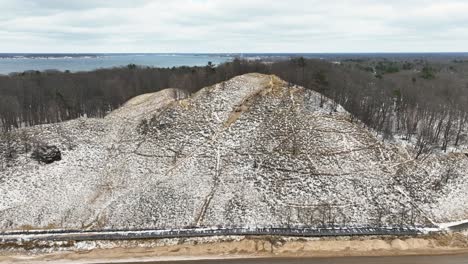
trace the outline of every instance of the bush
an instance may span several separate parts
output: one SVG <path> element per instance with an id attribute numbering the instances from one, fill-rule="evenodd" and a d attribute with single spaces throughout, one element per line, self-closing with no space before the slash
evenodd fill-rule
<path id="1" fill-rule="evenodd" d="M 61 152 L 58 147 L 54 146 L 42 145 L 36 147 L 33 152 L 31 156 L 34 160 L 36 160 L 41 163 L 50 164 L 56 161 L 60 161 L 61 159 Z"/>
<path id="2" fill-rule="evenodd" d="M 426 79 L 435 79 L 435 70 L 431 67 L 426 66 L 424 67 L 423 68 L 421 72 L 421 78 Z"/>

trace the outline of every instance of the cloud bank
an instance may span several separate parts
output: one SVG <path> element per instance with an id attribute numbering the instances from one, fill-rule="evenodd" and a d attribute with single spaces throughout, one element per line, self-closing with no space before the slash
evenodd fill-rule
<path id="1" fill-rule="evenodd" d="M 426 0 L 389 1 L 369 0 L 330 0 L 326 1 L 302 0 L 277 1 L 273 0 L 240 0 L 232 1 L 210 0 L 131 0 L 94 0 L 65 1 L 61 0 L 0 0 L 0 52 L 411 52 L 468 51 L 468 2 L 457 0 L 436 1 Z"/>

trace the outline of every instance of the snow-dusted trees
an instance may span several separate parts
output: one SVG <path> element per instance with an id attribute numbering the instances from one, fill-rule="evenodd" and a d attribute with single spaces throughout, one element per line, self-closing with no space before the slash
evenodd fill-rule
<path id="1" fill-rule="evenodd" d="M 54 71 L 38 72 L 34 71 L 15 74 L 8 76 L 0 76 L 0 130 L 9 130 L 16 127 L 58 122 L 83 116 L 94 117 L 102 117 L 131 98 L 141 94 L 158 91 L 167 88 L 179 88 L 191 93 L 196 91 L 203 87 L 214 84 L 247 72 L 265 72 L 266 65 L 259 62 L 251 62 L 236 60 L 217 67 L 213 64 L 209 64 L 205 67 L 151 68 L 132 65 L 126 67 L 74 73 Z"/>
<path id="2" fill-rule="evenodd" d="M 397 136 L 415 143 L 418 158 L 423 154 L 429 152 L 435 147 L 445 151 L 451 146 L 458 146 L 463 141 L 466 134 L 465 128 L 468 118 L 468 78 L 463 74 L 468 68 L 468 63 L 438 62 L 429 62 L 418 60 L 411 62 L 406 61 L 372 60 L 346 60 L 339 64 L 334 64 L 324 61 L 308 60 L 304 63 L 298 63 L 296 58 L 293 63 L 278 62 L 271 65 L 271 72 L 278 75 L 289 82 L 298 84 L 310 89 L 315 90 L 339 103 L 357 119 L 379 132 L 387 139 Z M 304 74 L 293 74 L 296 72 L 304 72 Z"/>
<path id="3" fill-rule="evenodd" d="M 397 135 L 402 138 L 417 143 L 418 157 L 426 151 L 430 151 L 430 146 L 436 146 L 443 150 L 462 144 L 465 139 L 468 116 L 468 79 L 464 74 L 468 69 L 468 62 L 429 62 L 418 60 L 391 61 L 384 59 L 374 59 L 344 60 L 340 63 L 332 63 L 322 60 L 314 60 L 301 57 L 267 63 L 256 61 L 236 60 L 216 66 L 212 64 L 202 67 L 152 68 L 134 66 L 78 73 L 52 71 L 48 72 L 29 72 L 8 76 L 0 76 L 0 126 L 5 130 L 15 127 L 62 121 L 82 116 L 95 117 L 102 117 L 134 96 L 170 87 L 179 88 L 191 93 L 203 87 L 218 83 L 244 73 L 257 72 L 277 75 L 291 84 L 297 84 L 322 93 L 322 105 L 326 96 L 334 100 L 336 108 L 339 103 L 353 115 L 354 119 L 360 120 L 389 139 Z"/>

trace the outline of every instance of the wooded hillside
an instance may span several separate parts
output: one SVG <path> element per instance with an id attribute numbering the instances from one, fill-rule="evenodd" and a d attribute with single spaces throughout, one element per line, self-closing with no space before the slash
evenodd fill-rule
<path id="1" fill-rule="evenodd" d="M 397 134 L 405 139 L 416 141 L 419 155 L 429 151 L 431 145 L 437 145 L 445 150 L 449 146 L 458 146 L 465 138 L 464 132 L 468 117 L 468 61 L 427 62 L 423 60 L 395 61 L 384 59 L 349 59 L 337 62 L 299 58 L 291 58 L 290 60 L 267 63 L 256 61 L 235 60 L 231 62 L 216 66 L 210 63 L 204 67 L 152 68 L 129 65 L 127 67 L 75 73 L 53 71 L 43 72 L 32 71 L 8 76 L 0 76 L 0 123 L 4 131 L 17 127 L 64 121 L 82 116 L 95 117 L 102 117 L 136 95 L 157 91 L 169 87 L 180 88 L 191 94 L 203 87 L 227 80 L 238 75 L 251 72 L 274 74 L 291 83 L 315 90 L 333 99 L 365 124 L 379 132 L 386 138 L 390 138 Z"/>

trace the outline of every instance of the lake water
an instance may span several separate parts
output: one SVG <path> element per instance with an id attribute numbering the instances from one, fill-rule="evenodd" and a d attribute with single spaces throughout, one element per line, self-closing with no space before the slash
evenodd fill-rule
<path id="1" fill-rule="evenodd" d="M 434 60 L 445 59 L 443 60 L 460 59 L 468 60 L 468 53 L 251 53 L 241 54 L 237 53 L 231 54 L 226 53 L 222 54 L 158 54 L 154 53 L 110 54 L 41 54 L 11 53 L 0 53 L 0 74 L 8 74 L 14 72 L 22 72 L 30 70 L 44 71 L 45 70 L 57 70 L 64 71 L 68 70 L 72 72 L 83 71 L 89 71 L 102 68 L 108 68 L 124 66 L 131 64 L 153 67 L 201 66 L 207 65 L 209 61 L 215 64 L 219 64 L 233 59 L 236 57 L 241 57 L 247 59 L 268 59 L 272 60 L 285 59 L 292 57 L 302 56 L 308 58 L 335 60 L 354 58 L 386 58 L 398 60 L 412 58 Z"/>
<path id="2" fill-rule="evenodd" d="M 215 64 L 219 64 L 233 59 L 234 57 L 227 54 L 0 54 L 0 74 L 8 74 L 14 72 L 22 72 L 30 70 L 44 71 L 45 70 L 58 70 L 63 71 L 68 70 L 73 72 L 82 71 L 88 71 L 103 68 L 109 68 L 129 65 L 134 64 L 143 66 L 158 67 L 196 66 L 204 66 L 210 61 Z"/>

